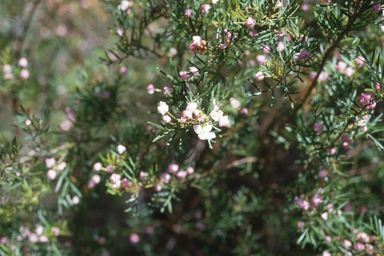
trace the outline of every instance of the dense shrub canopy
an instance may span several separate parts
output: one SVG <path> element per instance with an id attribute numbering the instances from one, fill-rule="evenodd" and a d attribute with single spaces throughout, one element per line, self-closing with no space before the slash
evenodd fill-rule
<path id="1" fill-rule="evenodd" d="M 326 256 L 349 255 L 384 255 L 383 199 L 384 194 L 383 125 L 382 121 L 384 85 L 382 61 L 384 32 L 383 15 L 384 2 L 367 0 L 302 0 L 298 1 L 248 0 L 168 0 L 104 1 L 98 0 L 64 1 L 46 0 L 18 1 L 3 0 L 0 12 L 0 94 L 1 98 L 0 147 L 0 255 L 319 255 Z"/>

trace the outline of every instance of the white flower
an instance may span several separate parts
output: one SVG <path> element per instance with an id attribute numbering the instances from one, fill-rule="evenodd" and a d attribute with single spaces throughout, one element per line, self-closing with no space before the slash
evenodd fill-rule
<path id="1" fill-rule="evenodd" d="M 212 128 L 212 122 L 209 122 L 205 125 L 207 126 L 202 127 L 201 125 L 195 125 L 193 126 L 194 130 L 198 136 L 201 140 L 210 140 L 214 138 L 216 138 L 216 134 L 213 132 L 211 132 Z"/>
<path id="2" fill-rule="evenodd" d="M 119 9 L 124 11 L 128 9 L 130 4 L 129 1 L 124 0 L 120 3 L 122 4 L 118 6 L 118 10 Z"/>
<path id="3" fill-rule="evenodd" d="M 234 98 L 231 98 L 230 100 L 232 107 L 236 109 L 241 107 L 241 102 L 238 100 Z"/>
<path id="4" fill-rule="evenodd" d="M 158 111 L 163 115 L 164 115 L 168 112 L 169 108 L 168 106 L 165 102 L 161 101 L 160 102 L 158 107 Z"/>
<path id="5" fill-rule="evenodd" d="M 210 114 L 210 115 L 214 121 L 219 121 L 222 116 L 223 118 L 223 113 L 220 109 L 219 111 L 219 107 L 215 106 Z"/>

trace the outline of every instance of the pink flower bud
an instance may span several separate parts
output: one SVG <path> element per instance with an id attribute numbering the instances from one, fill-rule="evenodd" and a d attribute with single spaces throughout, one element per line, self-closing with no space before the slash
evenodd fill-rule
<path id="1" fill-rule="evenodd" d="M 320 133 L 322 133 L 322 129 L 323 125 L 318 123 L 315 123 L 314 126 L 314 131 Z"/>
<path id="2" fill-rule="evenodd" d="M 28 63 L 27 59 L 23 57 L 24 58 L 20 58 L 18 62 L 19 66 L 24 68 L 28 66 Z"/>
<path id="3" fill-rule="evenodd" d="M 41 235 L 39 238 L 39 241 L 42 243 L 49 241 L 49 240 L 45 235 Z"/>
<path id="4" fill-rule="evenodd" d="M 380 11 L 381 7 L 379 3 L 375 2 L 372 4 L 371 10 L 376 13 L 378 13 Z"/>
<path id="5" fill-rule="evenodd" d="M 266 56 L 264 55 L 258 55 L 257 54 L 256 59 L 258 63 L 258 64 L 263 65 L 265 65 L 266 60 Z"/>
<path id="6" fill-rule="evenodd" d="M 201 7 L 202 13 L 207 13 L 209 10 L 210 9 L 210 5 L 208 4 L 203 4 Z"/>
<path id="7" fill-rule="evenodd" d="M 102 94 L 102 99 L 109 99 L 110 97 L 110 93 L 107 91 L 103 91 Z"/>
<path id="8" fill-rule="evenodd" d="M 116 31 L 117 35 L 121 37 L 123 36 L 124 32 L 124 30 L 120 28 L 117 28 Z"/>
<path id="9" fill-rule="evenodd" d="M 140 180 L 143 180 L 147 178 L 148 177 L 148 173 L 146 172 L 141 171 L 140 174 Z"/>
<path id="10" fill-rule="evenodd" d="M 357 252 L 361 252 L 364 251 L 365 247 L 364 244 L 360 243 L 357 243 L 354 247 L 354 248 Z"/>
<path id="11" fill-rule="evenodd" d="M 192 9 L 186 9 L 184 12 L 187 17 L 190 17 L 192 14 Z"/>
<path id="12" fill-rule="evenodd" d="M 168 112 L 169 108 L 167 104 L 165 102 L 161 101 L 160 102 L 160 103 L 158 107 L 158 111 L 163 115 L 164 115 Z"/>
<path id="13" fill-rule="evenodd" d="M 336 70 L 342 72 L 344 72 L 347 67 L 347 64 L 341 61 L 339 61 L 337 65 L 335 67 Z"/>
<path id="14" fill-rule="evenodd" d="M 255 78 L 257 81 L 261 81 L 264 80 L 264 76 L 263 72 L 260 71 L 256 73 Z"/>
<path id="15" fill-rule="evenodd" d="M 99 175 L 95 175 L 92 177 L 92 181 L 96 184 L 98 184 L 100 182 L 101 178 Z"/>
<path id="16" fill-rule="evenodd" d="M 42 225 L 40 225 L 35 229 L 35 233 L 39 236 L 42 235 L 44 228 Z"/>
<path id="17" fill-rule="evenodd" d="M 164 87 L 164 90 L 163 95 L 165 96 L 170 95 L 168 94 L 173 92 L 173 88 L 168 87 Z"/>
<path id="18" fill-rule="evenodd" d="M 14 79 L 14 75 L 9 73 L 5 73 L 7 74 L 4 74 L 4 78 L 7 80 L 13 80 Z"/>
<path id="19" fill-rule="evenodd" d="M 254 29 L 253 30 L 249 32 L 249 36 L 252 37 L 256 37 L 258 32 L 256 31 L 258 30 Z"/>
<path id="20" fill-rule="evenodd" d="M 140 237 L 136 234 L 134 233 L 130 235 L 130 242 L 133 244 L 138 243 L 140 241 Z"/>
<path id="21" fill-rule="evenodd" d="M 113 168 L 112 164 L 110 164 L 106 167 L 107 173 L 112 173 L 113 172 Z"/>
<path id="22" fill-rule="evenodd" d="M 150 94 L 154 94 L 155 92 L 155 86 L 153 84 L 149 84 L 147 87 L 147 92 Z"/>
<path id="23" fill-rule="evenodd" d="M 195 102 L 191 102 L 187 104 L 186 110 L 191 110 L 189 111 L 195 112 L 195 111 L 197 108 L 197 103 Z"/>
<path id="24" fill-rule="evenodd" d="M 186 177 L 188 173 L 185 171 L 180 171 L 179 172 L 178 171 L 176 175 L 178 178 L 182 178 L 181 179 Z"/>
<path id="25" fill-rule="evenodd" d="M 163 117 L 163 121 L 167 123 L 171 122 L 171 117 L 167 115 L 164 115 Z"/>
<path id="26" fill-rule="evenodd" d="M 48 178 L 52 180 L 54 180 L 55 179 L 57 174 L 55 170 L 50 169 L 49 171 L 48 169 L 47 176 Z"/>
<path id="27" fill-rule="evenodd" d="M 334 155 L 336 152 L 336 148 L 330 148 L 329 151 L 330 155 Z"/>
<path id="28" fill-rule="evenodd" d="M 90 189 L 94 188 L 96 184 L 95 183 L 95 182 L 91 180 L 91 181 L 88 182 L 87 187 L 89 189 Z"/>
<path id="29" fill-rule="evenodd" d="M 119 71 L 121 75 L 122 74 L 126 74 L 127 72 L 127 68 L 124 66 L 122 66 Z"/>
<path id="30" fill-rule="evenodd" d="M 72 199 L 72 203 L 76 205 L 79 203 L 79 199 L 78 196 L 74 196 Z"/>
<path id="31" fill-rule="evenodd" d="M 226 49 L 227 47 L 227 45 L 223 44 L 221 44 L 219 45 L 221 49 Z"/>
<path id="32" fill-rule="evenodd" d="M 278 42 L 277 46 L 277 50 L 281 52 L 285 50 L 285 47 L 283 42 Z"/>
<path id="33" fill-rule="evenodd" d="M 162 186 L 160 185 L 156 185 L 155 188 L 156 191 L 161 191 L 162 190 Z"/>
<path id="34" fill-rule="evenodd" d="M 59 164 L 58 163 L 57 167 L 59 171 L 63 171 L 67 165 L 66 162 L 63 162 Z"/>
<path id="35" fill-rule="evenodd" d="M 331 212 L 332 212 L 334 208 L 333 204 L 328 204 L 327 207 L 328 211 Z"/>
<path id="36" fill-rule="evenodd" d="M 170 164 L 168 168 L 169 173 L 173 173 L 172 174 L 177 172 L 179 168 L 180 167 L 176 164 Z"/>
<path id="37" fill-rule="evenodd" d="M 102 168 L 102 164 L 99 162 L 95 163 L 93 166 L 93 170 L 96 171 L 100 171 Z"/>
<path id="38" fill-rule="evenodd" d="M 130 186 L 130 183 L 127 178 L 124 178 L 122 181 L 122 188 L 125 189 Z"/>
<path id="39" fill-rule="evenodd" d="M 348 248 L 352 246 L 352 243 L 348 240 L 344 240 L 343 242 L 343 246 L 347 247 Z"/>
<path id="40" fill-rule="evenodd" d="M 351 77 L 354 73 L 354 72 L 353 68 L 349 67 L 345 70 L 345 74 L 347 77 Z"/>
<path id="41" fill-rule="evenodd" d="M 380 83 L 379 82 L 375 82 L 375 88 L 378 92 L 379 91 L 381 90 Z"/>
<path id="42" fill-rule="evenodd" d="M 194 173 L 194 168 L 192 167 L 188 167 L 186 171 L 187 171 L 188 174 L 190 174 Z"/>
<path id="43" fill-rule="evenodd" d="M 7 64 L 3 65 L 3 72 L 6 73 L 11 73 L 12 72 L 12 68 L 10 64 Z"/>
<path id="44" fill-rule="evenodd" d="M 219 121 L 219 127 L 228 127 L 229 125 L 229 121 L 228 116 L 224 116 L 220 118 Z"/>
<path id="45" fill-rule="evenodd" d="M 304 228 L 304 222 L 303 221 L 299 221 L 297 224 L 297 229 L 299 230 L 303 230 Z"/>
<path id="46" fill-rule="evenodd" d="M 331 239 L 332 241 L 331 236 L 326 236 L 326 241 L 327 243 L 331 243 Z"/>
<path id="47" fill-rule="evenodd" d="M 245 22 L 245 24 L 248 29 L 252 29 L 255 25 L 255 23 L 254 19 L 253 19 L 250 17 L 249 16 Z"/>
<path id="48" fill-rule="evenodd" d="M 306 210 L 308 210 L 310 205 L 309 202 L 308 202 L 302 198 L 295 197 L 295 205 L 297 205 L 301 207 L 301 209 Z"/>
<path id="49" fill-rule="evenodd" d="M 218 0 L 212 0 L 212 4 L 216 5 L 218 2 Z"/>
<path id="50" fill-rule="evenodd" d="M 312 205 L 314 208 L 315 208 L 322 203 L 322 199 L 317 195 L 316 195 L 311 199 Z"/>
<path id="51" fill-rule="evenodd" d="M 325 220 L 329 219 L 328 218 L 328 213 L 327 212 L 323 212 L 325 213 L 321 214 L 321 218 Z"/>
<path id="52" fill-rule="evenodd" d="M 126 151 L 126 147 L 122 145 L 118 145 L 117 150 L 118 148 L 118 153 L 121 154 L 122 154 Z"/>
<path id="53" fill-rule="evenodd" d="M 179 76 L 180 76 L 182 80 L 186 80 L 188 77 L 188 75 L 187 71 L 181 71 L 179 72 Z"/>
<path id="54" fill-rule="evenodd" d="M 170 181 L 171 177 L 168 173 L 163 173 L 161 177 L 161 182 L 165 183 L 166 184 Z"/>
<path id="55" fill-rule="evenodd" d="M 337 211 L 337 215 L 339 218 L 342 214 L 342 211 L 340 210 Z"/>
<path id="56" fill-rule="evenodd" d="M 55 159 L 53 158 L 49 158 L 45 160 L 46 166 L 48 168 L 49 168 L 53 167 L 56 163 Z"/>
<path id="57" fill-rule="evenodd" d="M 244 108 L 239 112 L 243 114 L 248 114 L 248 109 L 247 108 Z"/>
<path id="58" fill-rule="evenodd" d="M 328 252 L 326 252 L 326 251 L 322 253 L 322 256 L 332 256 L 332 254 Z"/>
<path id="59" fill-rule="evenodd" d="M 359 57 L 356 57 L 354 61 L 355 61 L 356 65 L 363 66 L 365 62 L 365 59 L 361 56 L 357 56 Z"/>
<path id="60" fill-rule="evenodd" d="M 263 44 L 261 44 L 260 47 L 263 51 L 265 53 L 270 53 L 271 50 L 270 47 Z"/>

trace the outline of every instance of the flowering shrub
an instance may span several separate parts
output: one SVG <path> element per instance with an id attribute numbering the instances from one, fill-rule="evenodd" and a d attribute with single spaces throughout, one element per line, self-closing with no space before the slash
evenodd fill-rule
<path id="1" fill-rule="evenodd" d="M 0 255 L 117 255 L 130 253 L 140 255 L 384 255 L 383 196 L 383 113 L 384 81 L 382 71 L 384 3 L 367 0 L 328 1 L 200 0 L 90 1 L 26 1 L 22 4 L 7 1 L 0 15 L 2 22 L 0 46 L 0 84 L 4 113 L 0 127 L 0 176 L 1 192 L 0 215 Z"/>

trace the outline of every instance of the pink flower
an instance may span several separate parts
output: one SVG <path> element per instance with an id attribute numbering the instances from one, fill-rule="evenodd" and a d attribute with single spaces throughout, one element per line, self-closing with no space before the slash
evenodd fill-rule
<path id="1" fill-rule="evenodd" d="M 94 188 L 96 184 L 92 181 L 89 181 L 87 185 L 87 188 L 90 189 Z"/>
<path id="2" fill-rule="evenodd" d="M 349 67 L 345 70 L 345 74 L 347 77 L 351 77 L 354 73 L 354 72 L 353 68 Z"/>
<path id="3" fill-rule="evenodd" d="M 192 174 L 194 172 L 194 168 L 192 167 L 188 167 L 186 171 L 187 171 L 188 174 Z"/>
<path id="4" fill-rule="evenodd" d="M 270 47 L 263 44 L 261 44 L 260 47 L 263 51 L 265 53 L 270 53 L 271 50 Z"/>
<path id="5" fill-rule="evenodd" d="M 58 236 L 60 232 L 60 229 L 57 227 L 52 227 L 52 229 L 51 229 L 55 236 Z"/>
<path id="6" fill-rule="evenodd" d="M 112 188 L 116 189 L 120 187 L 121 183 L 121 175 L 114 173 L 113 173 L 110 178 L 110 182 L 112 183 Z"/>
<path id="7" fill-rule="evenodd" d="M 117 35 L 121 37 L 123 36 L 124 32 L 124 30 L 120 28 L 117 28 L 116 31 Z"/>
<path id="8" fill-rule="evenodd" d="M 368 212 L 368 208 L 365 206 L 359 206 L 358 208 L 357 206 L 356 212 L 359 213 L 367 213 Z"/>
<path id="9" fill-rule="evenodd" d="M 224 116 L 220 118 L 219 121 L 219 127 L 228 127 L 229 125 L 229 121 L 228 116 Z"/>
<path id="10" fill-rule="evenodd" d="M 149 84 L 147 87 L 147 90 L 148 94 L 154 94 L 155 90 L 155 88 L 153 84 Z"/>
<path id="11" fill-rule="evenodd" d="M 28 63 L 27 59 L 23 57 L 24 58 L 20 58 L 18 62 L 19 66 L 24 68 L 28 66 Z"/>
<path id="12" fill-rule="evenodd" d="M 127 178 L 124 178 L 122 181 L 122 188 L 125 189 L 130 186 L 130 183 Z"/>
<path id="13" fill-rule="evenodd" d="M 47 176 L 48 178 L 52 180 L 54 180 L 55 179 L 57 174 L 55 170 L 50 169 L 49 171 L 48 169 Z"/>
<path id="14" fill-rule="evenodd" d="M 207 13 L 209 10 L 210 9 L 210 5 L 208 4 L 203 4 L 201 7 L 202 13 Z"/>
<path id="15" fill-rule="evenodd" d="M 164 115 L 163 117 L 163 121 L 167 123 L 171 122 L 171 117 L 167 115 Z"/>
<path id="16" fill-rule="evenodd" d="M 347 68 L 347 64 L 341 61 L 339 61 L 337 65 L 335 67 L 336 70 L 341 72 L 345 72 L 343 71 Z"/>
<path id="17" fill-rule="evenodd" d="M 186 9 L 184 12 L 187 17 L 189 18 L 192 14 L 192 9 Z"/>
<path id="18" fill-rule="evenodd" d="M 349 240 L 344 240 L 343 243 L 344 246 L 349 248 L 350 246 L 351 248 L 352 244 Z"/>
<path id="19" fill-rule="evenodd" d="M 42 243 L 49 241 L 49 240 L 45 235 L 41 235 L 39 238 L 39 241 Z"/>
<path id="20" fill-rule="evenodd" d="M 319 76 L 318 79 L 318 81 L 325 81 L 329 79 L 328 73 L 324 71 L 322 71 Z"/>
<path id="21" fill-rule="evenodd" d="M 378 13 L 380 11 L 381 7 L 379 3 L 375 2 L 372 4 L 371 10 L 375 12 L 376 13 Z"/>
<path id="22" fill-rule="evenodd" d="M 194 67 L 190 67 L 189 70 L 191 73 L 195 73 L 198 72 L 198 68 Z"/>
<path id="23" fill-rule="evenodd" d="M 4 74 L 4 78 L 7 80 L 13 80 L 14 79 L 14 75 L 9 73 L 5 73 L 7 74 Z"/>
<path id="24" fill-rule="evenodd" d="M 331 212 L 332 212 L 334 208 L 333 204 L 328 204 L 327 207 L 328 211 Z"/>
<path id="25" fill-rule="evenodd" d="M 67 165 L 66 162 L 63 162 L 59 164 L 58 163 L 57 167 L 59 171 L 60 171 L 64 170 Z"/>
<path id="26" fill-rule="evenodd" d="M 201 230 L 205 230 L 206 227 L 205 226 L 204 222 L 200 221 L 196 223 L 196 227 Z"/>
<path id="27" fill-rule="evenodd" d="M 146 172 L 141 171 L 140 174 L 140 180 L 143 180 L 147 178 L 148 177 L 148 173 Z"/>
<path id="28" fill-rule="evenodd" d="M 218 0 L 212 0 L 212 4 L 214 4 L 214 5 L 218 3 Z"/>
<path id="29" fill-rule="evenodd" d="M 119 154 L 123 154 L 126 150 L 126 147 L 122 145 L 118 145 L 117 147 L 118 151 Z"/>
<path id="30" fill-rule="evenodd" d="M 279 0 L 275 2 L 275 8 L 281 8 L 282 4 Z"/>
<path id="31" fill-rule="evenodd" d="M 309 202 L 308 202 L 302 198 L 295 197 L 295 205 L 297 205 L 301 207 L 301 209 L 306 210 L 308 210 L 310 205 Z"/>
<path id="32" fill-rule="evenodd" d="M 322 129 L 323 125 L 318 123 L 315 123 L 314 126 L 314 131 L 320 133 L 322 133 Z"/>
<path id="33" fill-rule="evenodd" d="M 264 80 L 264 76 L 263 72 L 260 71 L 256 73 L 255 78 L 257 81 L 261 81 Z"/>
<path id="34" fill-rule="evenodd" d="M 185 171 L 181 171 L 177 172 L 176 176 L 179 178 L 185 178 L 186 177 L 188 173 Z"/>
<path id="35" fill-rule="evenodd" d="M 40 225 L 35 229 L 35 233 L 39 236 L 42 235 L 44 228 L 42 225 Z"/>
<path id="36" fill-rule="evenodd" d="M 156 185 L 155 188 L 156 191 L 161 191 L 162 190 L 162 186 L 160 185 Z"/>
<path id="37" fill-rule="evenodd" d="M 249 32 L 249 36 L 252 37 L 256 37 L 258 32 L 256 31 L 258 30 L 254 29 L 253 30 Z"/>
<path id="38" fill-rule="evenodd" d="M 176 164 L 170 164 L 168 168 L 169 173 L 173 173 L 172 174 L 177 172 L 179 168 L 180 167 Z"/>
<path id="39" fill-rule="evenodd" d="M 356 65 L 363 66 L 365 62 L 365 59 L 361 56 L 359 56 L 354 59 L 354 60 L 356 64 Z"/>
<path id="40" fill-rule="evenodd" d="M 326 251 L 322 253 L 322 256 L 332 256 L 332 254 L 328 252 L 326 252 Z"/>
<path id="41" fill-rule="evenodd" d="M 127 72 L 127 68 L 124 66 L 122 66 L 119 71 L 121 75 L 122 74 L 126 74 Z"/>
<path id="42" fill-rule="evenodd" d="M 241 109 L 240 113 L 244 114 L 248 114 L 248 109 L 246 108 L 242 108 L 244 109 Z"/>
<path id="43" fill-rule="evenodd" d="M 303 221 L 299 221 L 297 224 L 297 229 L 299 230 L 303 230 L 304 228 L 304 222 Z"/>
<path id="44" fill-rule="evenodd" d="M 361 252 L 364 251 L 365 247 L 364 244 L 360 243 L 357 243 L 354 247 L 354 248 L 357 252 Z"/>
<path id="45" fill-rule="evenodd" d="M 101 178 L 99 175 L 93 175 L 92 177 L 92 181 L 96 184 L 98 184 L 100 182 Z"/>
<path id="46" fill-rule="evenodd" d="M 255 23 L 254 19 L 253 19 L 250 17 L 249 16 L 245 22 L 245 24 L 248 29 L 252 29 L 255 25 Z"/>
<path id="47" fill-rule="evenodd" d="M 160 102 L 160 103 L 158 107 L 158 111 L 163 115 L 164 115 L 168 112 L 169 108 L 167 104 L 165 102 L 161 101 Z"/>
<path id="48" fill-rule="evenodd" d="M 342 211 L 340 210 L 337 211 L 337 215 L 339 218 L 342 214 Z"/>
<path id="49" fill-rule="evenodd" d="M 105 238 L 103 237 L 99 237 L 97 241 L 98 244 L 100 245 L 104 245 L 105 243 Z"/>
<path id="50" fill-rule="evenodd" d="M 113 172 L 113 166 L 114 165 L 110 164 L 106 167 L 107 173 L 109 173 Z"/>
<path id="51" fill-rule="evenodd" d="M 257 62 L 261 65 L 265 65 L 266 57 L 265 55 L 257 55 L 256 58 Z"/>
<path id="52" fill-rule="evenodd" d="M 314 208 L 315 208 L 322 203 L 322 199 L 317 195 L 316 195 L 311 199 L 312 205 Z"/>
<path id="53" fill-rule="evenodd" d="M 325 213 L 321 214 L 321 218 L 325 220 L 329 219 L 328 218 L 328 213 L 327 212 L 323 212 Z"/>
<path id="54" fill-rule="evenodd" d="M 326 241 L 327 243 L 331 243 L 331 236 L 326 236 Z"/>
<path id="55" fill-rule="evenodd" d="M 76 205 L 79 203 L 79 197 L 78 196 L 74 196 L 72 199 L 72 203 Z"/>
<path id="56" fill-rule="evenodd" d="M 169 182 L 171 178 L 171 176 L 167 173 L 163 173 L 161 177 L 161 182 L 165 183 L 165 184 Z"/>
<path id="57" fill-rule="evenodd" d="M 45 160 L 46 166 L 48 168 L 49 168 L 53 167 L 56 163 L 55 159 L 53 158 L 49 158 Z"/>
<path id="58" fill-rule="evenodd" d="M 165 96 L 170 95 L 168 94 L 173 92 L 173 88 L 168 87 L 164 87 L 164 90 L 163 95 Z"/>
<path id="59" fill-rule="evenodd" d="M 181 71 L 179 72 L 179 76 L 180 76 L 182 80 L 186 80 L 188 77 L 188 72 L 186 71 Z"/>
<path id="60" fill-rule="evenodd" d="M 99 162 L 95 163 L 93 166 L 93 170 L 96 171 L 100 171 L 102 168 L 102 164 Z"/>
<path id="61" fill-rule="evenodd" d="M 6 73 L 11 73 L 12 72 L 12 68 L 10 64 L 7 64 L 3 65 L 3 72 Z"/>
<path id="62" fill-rule="evenodd" d="M 308 58 L 306 59 L 310 58 L 311 53 L 307 52 L 309 51 L 303 50 L 302 51 L 300 54 L 301 58 Z"/>
<path id="63" fill-rule="evenodd" d="M 221 44 L 219 45 L 221 49 L 226 49 L 227 47 L 227 45 L 223 44 Z"/>
<path id="64" fill-rule="evenodd" d="M 334 148 L 330 148 L 329 151 L 330 155 L 334 155 L 336 152 L 336 148 L 332 147 Z"/>
<path id="65" fill-rule="evenodd" d="M 2 237 L 0 243 L 2 244 L 6 244 L 7 242 L 7 237 Z"/>
<path id="66" fill-rule="evenodd" d="M 206 44 L 207 42 L 204 40 L 199 36 L 193 36 L 192 38 L 192 42 L 189 48 L 191 53 L 195 53 L 197 50 L 200 54 L 202 53 L 207 49 Z"/>
<path id="67" fill-rule="evenodd" d="M 366 110 L 373 109 L 376 107 L 376 102 L 370 103 L 372 96 L 368 94 L 362 93 L 361 96 L 360 103 L 362 103 L 364 105 L 369 105 L 365 108 L 368 109 Z"/>
<path id="68" fill-rule="evenodd" d="M 140 241 L 140 237 L 136 234 L 134 233 L 130 235 L 130 242 L 133 244 L 138 243 Z"/>
<path id="69" fill-rule="evenodd" d="M 186 109 L 187 110 L 191 110 L 189 111 L 195 112 L 195 111 L 197 108 L 197 103 L 195 102 L 191 102 L 187 104 Z"/>
<path id="70" fill-rule="evenodd" d="M 285 50 L 285 47 L 283 42 L 278 42 L 277 46 L 277 50 L 281 52 Z"/>
<path id="71" fill-rule="evenodd" d="M 380 83 L 379 82 L 375 82 L 375 88 L 378 92 L 379 91 L 381 90 Z"/>

